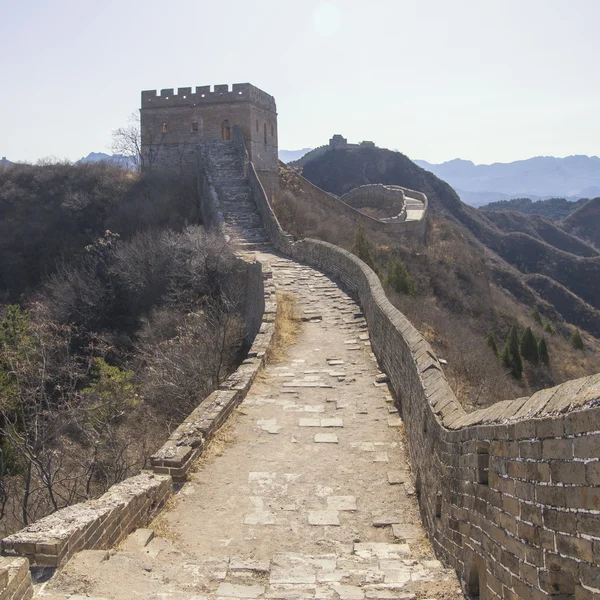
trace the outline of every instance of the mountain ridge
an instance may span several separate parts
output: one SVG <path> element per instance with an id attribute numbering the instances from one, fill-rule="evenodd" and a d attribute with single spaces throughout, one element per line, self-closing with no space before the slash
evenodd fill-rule
<path id="1" fill-rule="evenodd" d="M 494 200 L 506 200 L 516 198 L 546 199 L 556 197 L 563 197 L 569 200 L 577 200 L 583 197 L 600 196 L 600 156 L 573 155 L 565 157 L 539 156 L 506 163 L 476 164 L 471 160 L 455 159 L 438 164 L 430 163 L 423 160 L 414 160 L 415 164 L 448 182 L 457 192 L 463 201 L 477 207 Z"/>

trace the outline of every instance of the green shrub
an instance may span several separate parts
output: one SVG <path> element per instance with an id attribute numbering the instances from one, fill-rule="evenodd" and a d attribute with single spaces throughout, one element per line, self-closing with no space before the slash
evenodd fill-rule
<path id="1" fill-rule="evenodd" d="M 494 334 L 490 331 L 487 336 L 487 343 L 488 345 L 492 350 L 496 356 L 500 353 L 499 352 L 495 338 Z"/>
<path id="2" fill-rule="evenodd" d="M 538 325 L 542 326 L 543 322 L 537 306 L 535 306 L 532 310 L 530 314 L 533 319 Z"/>
<path id="3" fill-rule="evenodd" d="M 520 342 L 520 351 L 523 358 L 534 364 L 538 364 L 539 360 L 538 345 L 535 337 L 530 327 L 527 327 L 523 333 Z"/>
<path id="4" fill-rule="evenodd" d="M 547 322 L 544 327 L 544 331 L 550 334 L 554 335 L 556 332 L 556 331 L 553 325 L 549 322 Z"/>
<path id="5" fill-rule="evenodd" d="M 523 367 L 519 346 L 519 339 L 516 325 L 513 325 L 510 330 L 502 356 L 503 364 L 509 369 L 511 374 L 515 379 L 519 379 L 522 377 Z"/>
<path id="6" fill-rule="evenodd" d="M 538 348 L 539 359 L 546 365 L 550 364 L 549 363 L 549 355 L 548 351 L 547 344 L 544 337 L 542 336 L 539 341 Z"/>
<path id="7" fill-rule="evenodd" d="M 395 292 L 413 296 L 417 296 L 417 288 L 414 281 L 408 272 L 405 264 L 401 259 L 397 258 L 398 259 L 391 259 L 388 263 L 386 282 Z"/>
<path id="8" fill-rule="evenodd" d="M 584 348 L 584 343 L 580 333 L 578 329 L 575 329 L 572 334 L 570 338 L 570 343 L 574 349 L 583 350 Z"/>
<path id="9" fill-rule="evenodd" d="M 377 271 L 372 253 L 371 247 L 361 225 L 359 226 L 355 232 L 354 243 L 352 247 L 352 252 L 370 267 L 373 271 L 377 272 Z"/>

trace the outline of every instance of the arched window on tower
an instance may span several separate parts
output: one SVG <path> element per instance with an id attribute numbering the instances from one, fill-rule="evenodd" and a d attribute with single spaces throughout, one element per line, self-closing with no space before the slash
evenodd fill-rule
<path id="1" fill-rule="evenodd" d="M 165 132 L 166 134 L 168 129 L 167 124 L 166 122 L 163 122 L 161 126 L 161 131 L 164 135 Z"/>
<path id="2" fill-rule="evenodd" d="M 193 120 L 191 124 L 191 131 L 193 132 L 197 132 L 198 130 L 198 122 L 197 120 Z"/>
<path id="3" fill-rule="evenodd" d="M 267 125 L 268 124 L 264 123 L 264 143 L 266 146 L 267 142 Z"/>
<path id="4" fill-rule="evenodd" d="M 230 127 L 229 122 L 228 120 L 224 120 L 222 124 L 222 140 L 225 141 L 229 141 L 230 139 Z"/>

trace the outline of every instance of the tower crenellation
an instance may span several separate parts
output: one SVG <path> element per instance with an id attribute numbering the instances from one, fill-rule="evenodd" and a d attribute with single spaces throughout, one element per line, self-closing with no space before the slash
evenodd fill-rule
<path id="1" fill-rule="evenodd" d="M 247 82 L 240 84 L 233 84 L 231 88 L 228 84 L 198 86 L 194 87 L 179 87 L 175 93 L 175 88 L 168 88 L 159 90 L 150 90 L 142 91 L 142 108 L 150 107 L 191 106 L 206 104 L 249 102 L 262 106 L 269 110 L 276 110 L 275 98 Z"/>

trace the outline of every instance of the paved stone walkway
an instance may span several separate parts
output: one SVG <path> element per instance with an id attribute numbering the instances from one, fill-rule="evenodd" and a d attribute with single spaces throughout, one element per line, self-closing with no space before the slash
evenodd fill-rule
<path id="1" fill-rule="evenodd" d="M 223 598 L 308 599 L 339 600 L 434 598 L 448 600 L 461 597 L 456 576 L 434 559 L 420 523 L 416 498 L 411 485 L 402 425 L 371 351 L 366 324 L 358 306 L 327 277 L 308 267 L 266 253 L 257 258 L 271 263 L 277 288 L 295 293 L 304 322 L 298 342 L 289 348 L 284 361 L 267 367 L 183 488 L 150 530 L 138 530 L 116 551 L 83 551 L 46 585 L 38 586 L 38 596 L 57 599 L 89 597 L 119 600 L 148 599 L 197 600 Z"/>

